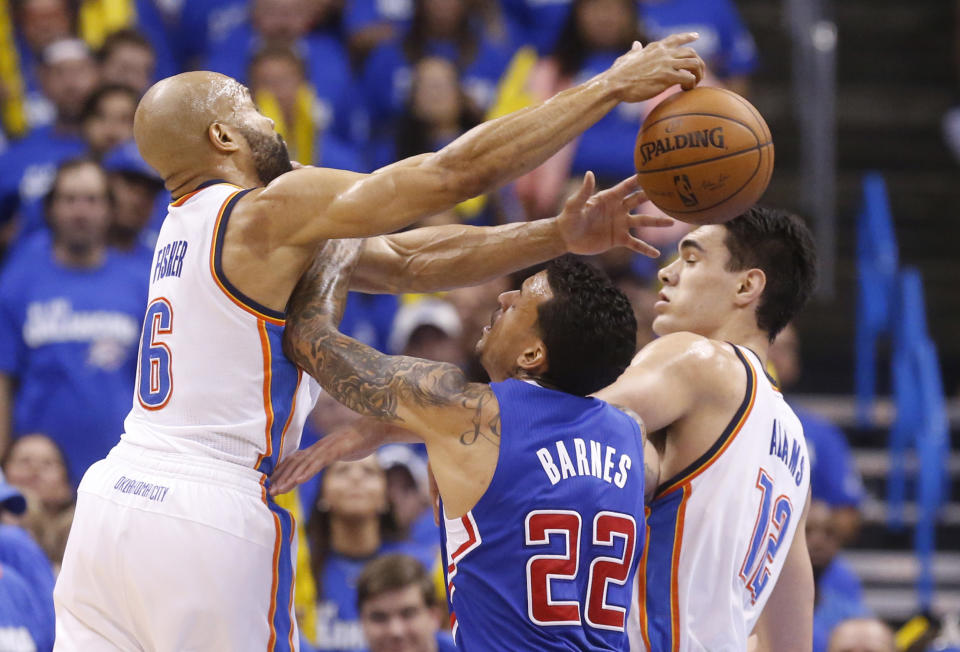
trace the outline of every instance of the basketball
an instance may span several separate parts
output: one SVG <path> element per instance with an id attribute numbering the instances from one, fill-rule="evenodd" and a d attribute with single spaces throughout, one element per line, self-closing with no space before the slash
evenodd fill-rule
<path id="1" fill-rule="evenodd" d="M 757 202 L 767 188 L 773 170 L 774 149 L 770 132 L 760 113 L 744 98 L 727 90 L 710 87 L 699 87 L 690 91 L 676 93 L 659 103 L 645 119 L 638 136 L 634 155 L 639 182 L 650 200 L 665 213 L 679 220 L 696 225 L 722 223 L 737 216 Z"/>

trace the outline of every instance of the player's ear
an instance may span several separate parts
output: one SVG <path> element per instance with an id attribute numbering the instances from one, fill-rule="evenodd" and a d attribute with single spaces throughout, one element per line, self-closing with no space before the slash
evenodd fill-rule
<path id="1" fill-rule="evenodd" d="M 522 350 L 517 359 L 517 365 L 520 370 L 526 372 L 530 375 L 537 375 L 547 371 L 547 354 L 545 345 L 540 339 L 536 339 L 534 342 Z"/>
<path id="2" fill-rule="evenodd" d="M 745 271 L 739 280 L 735 299 L 736 306 L 745 306 L 759 299 L 765 287 L 766 281 L 764 272 L 758 268 L 754 268 Z"/>
<path id="3" fill-rule="evenodd" d="M 226 154 L 235 151 L 239 149 L 239 144 L 235 134 L 231 128 L 224 124 L 219 122 L 213 122 L 208 129 L 208 137 L 212 145 L 217 152 Z"/>

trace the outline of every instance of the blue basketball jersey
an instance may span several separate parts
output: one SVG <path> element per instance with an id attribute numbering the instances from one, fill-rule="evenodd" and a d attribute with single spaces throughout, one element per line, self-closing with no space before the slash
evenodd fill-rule
<path id="1" fill-rule="evenodd" d="M 643 453 L 640 427 L 630 416 L 597 399 L 579 397 L 513 379 L 491 385 L 500 406 L 501 436 L 498 464 L 487 491 L 470 512 L 457 519 L 445 518 L 446 575 L 454 637 L 460 650 L 628 650 L 625 619 L 645 532 Z"/>

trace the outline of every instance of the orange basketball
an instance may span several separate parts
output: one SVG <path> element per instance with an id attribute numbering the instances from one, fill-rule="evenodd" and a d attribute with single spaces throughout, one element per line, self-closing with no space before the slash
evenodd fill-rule
<path id="1" fill-rule="evenodd" d="M 767 188 L 774 165 L 774 149 L 770 132 L 760 113 L 742 97 L 727 90 L 710 87 L 699 87 L 693 90 L 672 95 L 657 105 L 644 121 L 635 147 L 635 161 L 639 182 L 652 202 L 671 217 L 693 224 L 722 223 L 740 214 L 757 202 Z"/>

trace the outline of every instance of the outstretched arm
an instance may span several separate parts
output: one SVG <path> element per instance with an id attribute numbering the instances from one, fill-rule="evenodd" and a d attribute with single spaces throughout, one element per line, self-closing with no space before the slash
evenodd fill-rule
<path id="1" fill-rule="evenodd" d="M 632 211 L 647 200 L 634 175 L 610 189 L 594 194 L 596 182 L 593 174 L 588 171 L 579 190 L 567 200 L 563 211 L 554 218 L 494 227 L 477 227 L 454 225 L 421 228 L 397 234 L 367 239 L 351 283 L 351 289 L 371 293 L 431 292 L 478 284 L 551 259 L 566 253 L 589 255 L 600 253 L 617 246 L 625 246 L 642 255 L 659 256 L 658 250 L 631 234 L 631 228 L 673 225 L 673 219 L 661 216 L 634 215 Z"/>
<path id="2" fill-rule="evenodd" d="M 480 442 L 499 446 L 499 410 L 494 394 L 488 385 L 468 382 L 461 370 L 453 365 L 403 356 L 387 356 L 337 331 L 336 320 L 345 301 L 349 275 L 356 260 L 324 252 L 306 273 L 291 298 L 284 338 L 284 350 L 288 357 L 313 376 L 332 397 L 359 414 L 405 428 L 432 447 L 449 439 L 467 447 Z M 293 477 L 278 472 L 276 491 L 281 492 L 287 489 L 287 480 L 294 484 L 320 470 L 310 463 Z M 330 242 L 325 249 L 341 249 L 340 242 Z M 370 444 L 361 440 L 357 447 Z"/>
<path id="3" fill-rule="evenodd" d="M 289 246 L 311 246 L 323 239 L 368 236 L 389 232 L 487 191 L 536 167 L 620 103 L 647 100 L 676 83 L 691 89 L 703 76 L 704 63 L 687 44 L 698 38 L 694 33 L 676 34 L 641 48 L 638 43 L 604 72 L 541 103 L 479 125 L 439 151 L 404 160 L 367 175 L 307 167 L 280 176 L 261 191 L 255 191 L 243 200 L 251 211 L 269 220 L 277 242 Z"/>

